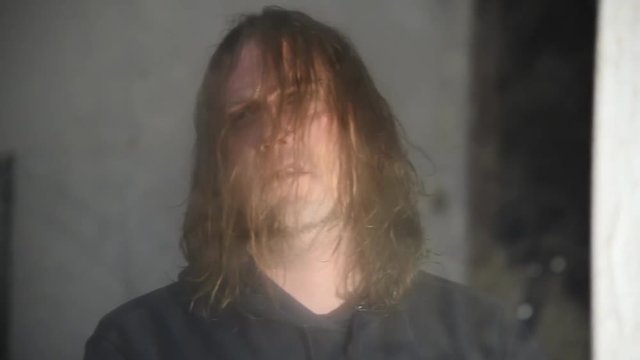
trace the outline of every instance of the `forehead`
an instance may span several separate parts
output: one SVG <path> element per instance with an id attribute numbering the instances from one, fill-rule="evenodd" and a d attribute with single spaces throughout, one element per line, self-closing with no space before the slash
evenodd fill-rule
<path id="1" fill-rule="evenodd" d="M 258 46 L 253 42 L 249 42 L 243 46 L 238 57 L 238 60 L 230 75 L 227 86 L 227 90 L 228 98 L 230 103 L 235 103 L 254 96 L 262 80 L 262 73 L 263 67 Z"/>
<path id="2" fill-rule="evenodd" d="M 227 104 L 231 105 L 252 99 L 259 95 L 270 96 L 277 92 L 288 93 L 297 91 L 310 92 L 322 98 L 326 95 L 326 87 L 330 77 L 326 69 L 315 56 L 305 56 L 306 62 L 296 62 L 294 58 L 296 54 L 294 49 L 289 46 L 287 41 L 283 40 L 281 49 L 272 49 L 283 53 L 278 61 L 283 61 L 282 65 L 265 65 L 272 64 L 268 60 L 271 49 L 267 49 L 266 54 L 256 42 L 251 40 L 242 45 L 234 65 L 232 67 L 227 83 L 226 94 Z M 301 78 L 291 80 L 292 72 L 297 75 L 306 74 Z M 286 79 L 284 84 L 278 85 L 278 78 Z M 286 74 L 277 74 L 284 71 Z"/>

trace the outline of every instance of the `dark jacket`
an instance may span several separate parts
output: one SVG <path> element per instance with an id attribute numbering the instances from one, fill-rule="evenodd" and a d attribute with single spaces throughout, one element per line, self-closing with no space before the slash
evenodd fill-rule
<path id="1" fill-rule="evenodd" d="M 86 343 L 85 360 L 123 360 L 180 359 L 184 360 L 225 359 L 398 359 L 544 359 L 535 344 L 500 306 L 468 289 L 449 281 L 420 272 L 412 288 L 398 305 L 385 311 L 376 311 L 347 304 L 326 316 L 313 314 L 283 291 L 278 290 L 270 297 L 258 291 L 247 292 L 222 311 L 211 317 L 204 317 L 189 310 L 189 292 L 186 285 L 179 281 L 128 302 L 105 316 Z"/>

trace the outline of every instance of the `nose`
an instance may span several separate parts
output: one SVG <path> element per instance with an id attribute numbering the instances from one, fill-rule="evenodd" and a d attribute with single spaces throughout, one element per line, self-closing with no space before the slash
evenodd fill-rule
<path id="1" fill-rule="evenodd" d="M 276 143 L 280 145 L 288 145 L 292 143 L 293 139 L 293 133 L 294 133 L 293 129 L 291 125 L 289 125 L 284 127 L 284 128 L 280 130 L 278 135 L 276 138 Z"/>
<path id="2" fill-rule="evenodd" d="M 260 147 L 261 152 L 274 147 L 280 148 L 282 147 L 286 147 L 293 144 L 294 130 L 294 126 L 290 120 L 282 119 L 276 119 L 273 112 L 268 120 L 269 124 L 265 130 L 263 141 Z"/>
<path id="3" fill-rule="evenodd" d="M 272 148 L 281 148 L 286 147 L 292 145 L 293 141 L 293 129 L 283 129 L 278 131 L 278 135 L 274 137 L 266 136 L 263 141 L 260 147 L 260 151 L 266 151 Z"/>

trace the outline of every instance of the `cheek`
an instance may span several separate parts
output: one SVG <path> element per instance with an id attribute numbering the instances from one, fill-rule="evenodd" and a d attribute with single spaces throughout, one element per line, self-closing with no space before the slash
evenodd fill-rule
<path id="1" fill-rule="evenodd" d="M 317 118 L 312 124 L 309 130 L 309 146 L 314 154 L 315 162 L 324 179 L 326 184 L 335 187 L 338 176 L 338 167 L 340 156 L 338 145 L 337 138 L 333 124 L 329 116 L 324 115 Z"/>
<path id="2" fill-rule="evenodd" d="M 253 160 L 255 157 L 255 152 L 252 147 L 242 142 L 236 141 L 231 143 L 227 147 L 226 174 L 227 180 L 230 180 L 234 184 L 233 187 L 238 191 L 246 193 L 251 185 L 249 180 L 252 179 L 249 175 L 251 171 Z"/>
<path id="3" fill-rule="evenodd" d="M 237 127 L 234 131 L 233 138 L 232 142 L 238 147 L 250 149 L 258 149 L 261 145 L 264 139 L 264 127 L 261 120 L 250 120 L 252 121 L 246 120 L 244 124 L 237 125 Z"/>
<path id="4" fill-rule="evenodd" d="M 259 150 L 262 145 L 264 140 L 263 125 L 258 121 L 254 121 L 250 124 L 244 124 L 236 126 L 229 138 L 227 149 L 230 161 L 233 164 L 241 165 L 252 159 Z"/>
<path id="5" fill-rule="evenodd" d="M 332 128 L 330 119 L 328 115 L 324 114 L 314 118 L 308 130 L 308 142 L 311 147 L 315 149 L 320 149 L 326 152 L 330 151 L 333 146 L 335 136 Z"/>
<path id="6" fill-rule="evenodd" d="M 233 171 L 233 169 L 237 169 L 244 162 L 247 155 L 247 147 L 236 141 L 229 143 L 226 148 L 227 156 L 227 160 L 229 171 Z"/>

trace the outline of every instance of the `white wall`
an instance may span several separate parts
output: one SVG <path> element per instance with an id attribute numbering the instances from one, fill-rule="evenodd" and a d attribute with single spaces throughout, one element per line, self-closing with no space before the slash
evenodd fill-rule
<path id="1" fill-rule="evenodd" d="M 189 171 L 192 103 L 206 61 L 226 27 L 229 16 L 240 11 L 258 10 L 266 1 L 143 0 L 115 1 L 79 0 L 57 1 L 16 0 L 2 2 L 0 10 L 0 151 L 13 151 L 17 157 L 17 187 L 13 244 L 11 342 L 13 359 L 80 359 L 84 341 L 102 315 L 120 303 L 173 280 L 182 262 L 177 245 Z M 384 94 L 388 97 L 414 143 L 422 147 L 437 166 L 437 175 L 426 179 L 432 189 L 440 188 L 448 206 L 425 220 L 435 255 L 432 270 L 458 280 L 465 280 L 466 187 L 465 180 L 469 37 L 471 1 L 359 1 L 301 1 L 288 3 L 344 30 L 359 48 Z M 433 173 L 432 165 L 416 156 L 418 167 L 423 174 Z"/>
<path id="2" fill-rule="evenodd" d="M 594 358 L 598 360 L 636 360 L 640 359 L 640 164 L 640 2 L 621 0 L 600 1 L 597 48 L 596 87 L 594 132 L 593 201 L 592 219 L 593 223 L 592 259 L 593 299 L 593 330 Z"/>

